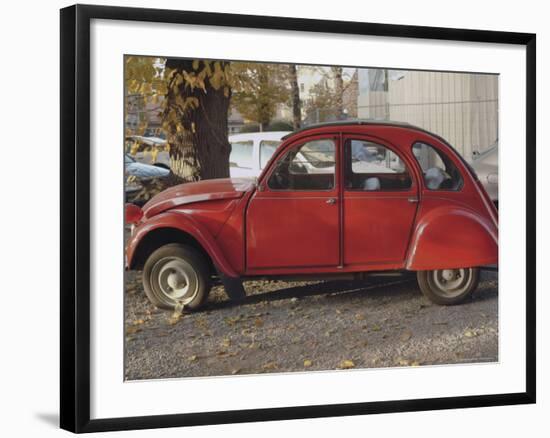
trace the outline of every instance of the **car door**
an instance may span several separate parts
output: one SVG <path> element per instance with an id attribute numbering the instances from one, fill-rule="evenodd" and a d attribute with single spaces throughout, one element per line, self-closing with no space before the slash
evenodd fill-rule
<path id="1" fill-rule="evenodd" d="M 411 166 L 398 153 L 396 149 L 388 144 L 362 136 L 349 136 L 344 138 L 343 155 L 344 166 L 343 177 L 343 206 L 344 212 L 343 239 L 344 267 L 366 268 L 374 265 L 382 267 L 397 268 L 401 266 L 405 258 L 418 204 L 418 189 Z"/>
<path id="2" fill-rule="evenodd" d="M 247 271 L 274 269 L 277 272 L 285 271 L 292 272 L 292 268 L 301 267 L 315 268 L 337 266 L 339 262 L 339 208 L 337 183 L 339 171 L 337 161 L 338 141 L 336 137 L 316 136 L 290 145 L 270 166 L 258 189 L 249 202 L 246 219 L 246 239 Z"/>

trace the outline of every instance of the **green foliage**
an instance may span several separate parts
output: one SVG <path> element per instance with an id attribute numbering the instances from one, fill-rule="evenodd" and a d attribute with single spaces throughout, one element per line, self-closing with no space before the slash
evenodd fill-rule
<path id="1" fill-rule="evenodd" d="M 335 90 L 327 85 L 326 81 L 321 81 L 313 86 L 310 91 L 311 98 L 307 101 L 305 111 L 306 109 L 307 118 L 315 122 L 323 122 L 336 119 L 338 115 L 336 109 L 338 102 L 338 96 Z"/>
<path id="2" fill-rule="evenodd" d="M 270 123 L 265 130 L 266 131 L 293 131 L 293 125 L 291 122 L 284 120 L 278 120 Z"/>
<path id="3" fill-rule="evenodd" d="M 163 58 L 140 56 L 125 56 L 125 102 L 127 115 L 131 109 L 136 109 L 140 110 L 145 109 L 148 103 L 158 103 L 160 96 L 164 96 L 167 90 L 164 65 L 165 61 Z M 147 118 L 144 113 L 140 113 L 139 126 L 135 132 L 127 132 L 126 135 L 136 134 L 142 136 L 147 128 L 148 122 Z"/>
<path id="4" fill-rule="evenodd" d="M 263 132 L 287 131 L 293 131 L 293 126 L 291 122 L 284 120 L 278 120 L 270 123 L 270 124 L 263 128 Z M 242 126 L 239 132 L 242 133 L 252 133 L 260 131 L 260 127 L 258 123 L 250 123 Z"/>
<path id="5" fill-rule="evenodd" d="M 259 132 L 260 128 L 258 124 L 256 123 L 249 123 L 251 124 L 246 124 L 240 128 L 239 132 L 242 133 L 250 133 Z"/>
<path id="6" fill-rule="evenodd" d="M 289 72 L 287 66 L 278 64 L 256 63 L 247 63 L 235 62 L 231 64 L 235 81 L 234 94 L 233 92 L 232 103 L 242 116 L 247 120 L 260 124 L 265 128 L 275 115 L 278 104 L 288 102 L 290 98 L 290 93 L 288 81 Z"/>

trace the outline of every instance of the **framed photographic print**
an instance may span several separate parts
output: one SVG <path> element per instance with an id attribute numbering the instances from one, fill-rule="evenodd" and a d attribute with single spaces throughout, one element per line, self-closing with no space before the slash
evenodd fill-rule
<path id="1" fill-rule="evenodd" d="M 78 5 L 61 11 L 61 427 L 74 432 L 85 432 L 535 403 L 535 34 L 179 11 Z"/>

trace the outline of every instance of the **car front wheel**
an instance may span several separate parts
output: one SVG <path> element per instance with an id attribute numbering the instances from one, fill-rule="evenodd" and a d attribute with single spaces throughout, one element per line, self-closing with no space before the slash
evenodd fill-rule
<path id="1" fill-rule="evenodd" d="M 160 308 L 174 310 L 178 303 L 187 309 L 195 310 L 202 306 L 206 300 L 211 287 L 210 282 L 208 265 L 202 254 L 192 247 L 176 244 L 168 244 L 159 248 L 152 253 L 146 261 L 143 270 L 143 283 L 145 292 L 151 303 Z"/>
<path id="2" fill-rule="evenodd" d="M 417 271 L 417 278 L 419 286 L 423 294 L 434 303 L 442 305 L 452 305 L 461 303 L 474 292 L 478 285 L 479 281 L 479 268 L 459 268 L 457 269 L 449 269 L 422 271 Z"/>

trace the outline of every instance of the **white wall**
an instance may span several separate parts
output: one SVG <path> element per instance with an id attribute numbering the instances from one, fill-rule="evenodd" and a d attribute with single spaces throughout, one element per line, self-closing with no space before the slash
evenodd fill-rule
<path id="1" fill-rule="evenodd" d="M 1 231 L 0 235 L 3 306 L 0 316 L 1 349 L 0 374 L 0 399 L 2 410 L 2 435 L 12 437 L 66 435 L 54 426 L 58 405 L 58 214 L 59 208 L 58 185 L 58 73 L 58 8 L 70 3 L 54 0 L 47 2 L 32 1 L 4 2 L 2 14 L 2 56 L 1 80 L 3 133 L 16 140 L 10 146 L 3 144 Z M 540 371 L 548 368 L 549 305 L 542 292 L 550 289 L 550 283 L 542 277 L 550 260 L 541 251 L 550 243 L 548 233 L 538 226 L 539 316 L 539 405 L 533 406 L 507 407 L 325 419 L 237 425 L 123 433 L 116 436 L 180 436 L 183 432 L 187 437 L 236 436 L 244 437 L 317 436 L 416 436 L 431 437 L 524 436 L 549 436 L 550 382 Z M 422 25 L 538 32 L 538 78 L 549 77 L 548 60 L 550 36 L 544 2 L 527 0 L 520 5 L 516 2 L 465 0 L 458 2 L 392 0 L 390 8 L 387 2 L 352 3 L 279 1 L 275 2 L 260 2 L 253 0 L 212 0 L 206 3 L 165 0 L 147 1 L 101 0 L 103 4 L 181 9 L 207 9 L 213 11 Z M 548 180 L 543 178 L 543 163 L 550 157 L 543 145 L 549 144 L 547 122 L 549 115 L 542 103 L 550 101 L 548 81 L 538 80 L 538 159 L 539 165 L 538 224 L 549 223 Z M 33 159 L 18 160 L 24 154 Z"/>

